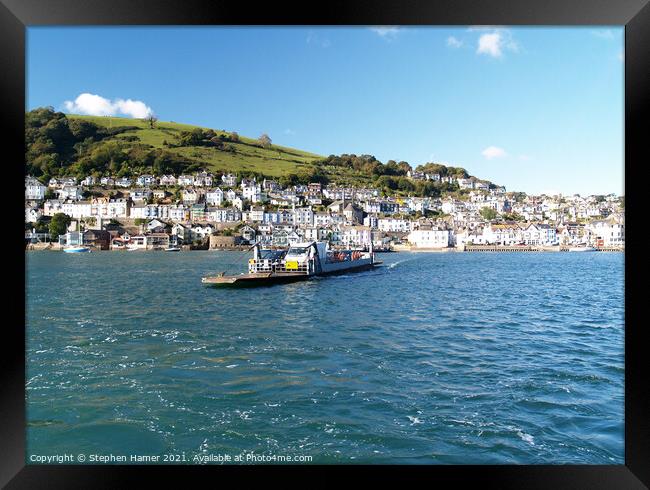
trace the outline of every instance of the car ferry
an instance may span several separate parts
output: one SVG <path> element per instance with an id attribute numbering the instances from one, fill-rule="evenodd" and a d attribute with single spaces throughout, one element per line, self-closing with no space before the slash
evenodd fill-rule
<path id="1" fill-rule="evenodd" d="M 202 283 L 213 286 L 227 285 L 250 286 L 300 281 L 316 276 L 321 276 L 368 270 L 381 265 L 381 261 L 376 260 L 371 246 L 369 252 L 357 250 L 330 250 L 327 242 L 308 242 L 293 244 L 286 250 L 264 250 L 257 244 L 253 246 L 253 255 L 248 264 L 248 272 L 237 275 L 227 275 L 223 273 L 213 276 L 202 277 Z"/>

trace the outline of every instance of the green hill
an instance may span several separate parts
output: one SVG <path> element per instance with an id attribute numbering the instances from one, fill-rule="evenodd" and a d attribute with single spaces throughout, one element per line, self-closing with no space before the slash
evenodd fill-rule
<path id="1" fill-rule="evenodd" d="M 172 122 L 156 122 L 153 129 L 143 120 L 114 117 L 68 115 L 69 119 L 85 120 L 109 129 L 122 127 L 130 129 L 114 136 L 115 140 L 127 141 L 134 135 L 138 142 L 156 148 L 165 148 L 174 153 L 205 166 L 207 170 L 233 172 L 249 171 L 275 177 L 279 177 L 291 173 L 299 173 L 305 166 L 322 157 L 316 154 L 276 145 L 265 148 L 260 147 L 257 141 L 240 135 L 239 142 L 228 142 L 231 148 L 227 151 L 214 147 L 196 146 L 168 147 L 163 143 L 174 145 L 178 143 L 182 133 L 199 129 L 205 131 L 211 129 L 197 126 Z M 228 137 L 232 134 L 226 131 L 212 129 L 216 135 Z"/>
<path id="2" fill-rule="evenodd" d="M 113 117 L 67 115 L 49 108 L 39 108 L 26 113 L 26 174 L 33 175 L 45 182 L 52 177 L 72 175 L 82 178 L 88 175 L 126 177 L 152 173 L 156 175 L 189 173 L 205 170 L 215 173 L 235 173 L 241 177 L 250 176 L 276 178 L 282 186 L 313 182 L 334 183 L 359 187 L 373 186 L 390 195 L 438 196 L 460 192 L 457 185 L 409 179 L 405 176 L 412 168 L 408 162 L 390 160 L 384 164 L 371 155 L 331 155 L 327 157 L 304 151 L 272 144 L 224 130 L 212 129 L 186 124 Z M 461 177 L 469 176 L 463 168 L 428 163 L 417 168 Z"/>

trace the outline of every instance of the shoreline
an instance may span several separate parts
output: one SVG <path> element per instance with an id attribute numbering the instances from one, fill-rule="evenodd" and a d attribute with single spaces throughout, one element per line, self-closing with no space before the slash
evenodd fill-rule
<path id="1" fill-rule="evenodd" d="M 520 253 L 524 252 L 531 253 L 545 253 L 572 252 L 567 249 L 549 248 L 540 247 L 532 248 L 520 247 L 522 248 L 495 247 L 476 249 L 463 249 L 454 247 L 444 248 L 416 248 L 401 248 L 396 250 L 386 251 L 379 251 L 374 253 L 380 254 L 404 252 L 407 253 L 447 253 L 486 252 L 490 253 L 509 252 Z M 208 251 L 242 252 L 247 250 L 250 247 L 234 247 L 232 248 L 220 247 L 219 248 L 203 249 L 197 249 L 183 248 L 181 252 Z M 25 246 L 25 252 L 40 252 L 44 251 L 55 252 L 61 252 L 64 248 L 58 245 L 54 246 L 42 246 L 36 247 L 32 245 Z M 90 247 L 92 252 L 161 252 L 165 249 L 139 249 L 135 250 L 121 249 L 113 249 L 103 250 Z M 604 247 L 602 248 L 597 248 L 591 252 L 613 252 L 624 253 L 625 249 Z"/>

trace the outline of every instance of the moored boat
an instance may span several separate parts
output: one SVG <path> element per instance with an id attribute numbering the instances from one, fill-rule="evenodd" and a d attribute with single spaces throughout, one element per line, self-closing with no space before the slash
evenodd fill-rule
<path id="1" fill-rule="evenodd" d="M 80 253 L 91 252 L 91 250 L 89 247 L 79 246 L 71 246 L 63 249 L 63 252 L 68 253 Z"/>
<path id="2" fill-rule="evenodd" d="M 597 250 L 596 248 L 586 245 L 576 245 L 578 246 L 569 247 L 568 251 L 573 252 L 592 252 Z"/>
<path id="3" fill-rule="evenodd" d="M 163 250 L 166 252 L 177 252 L 181 251 L 181 248 L 177 247 L 169 247 Z"/>
<path id="4" fill-rule="evenodd" d="M 247 274 L 231 275 L 219 274 L 202 278 L 202 283 L 215 286 L 224 285 L 251 286 L 300 281 L 316 276 L 322 276 L 367 270 L 379 266 L 382 262 L 376 260 L 371 247 L 369 252 L 357 250 L 330 250 L 326 242 L 293 243 L 287 250 L 264 250 L 257 244 L 253 246 L 253 257 L 249 261 Z"/>

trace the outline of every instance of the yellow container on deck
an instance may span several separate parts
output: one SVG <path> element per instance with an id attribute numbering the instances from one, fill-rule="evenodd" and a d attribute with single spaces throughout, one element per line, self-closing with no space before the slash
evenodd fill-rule
<path id="1" fill-rule="evenodd" d="M 286 263 L 285 261 L 285 266 L 286 270 L 298 270 L 298 262 L 296 261 L 287 261 Z"/>

